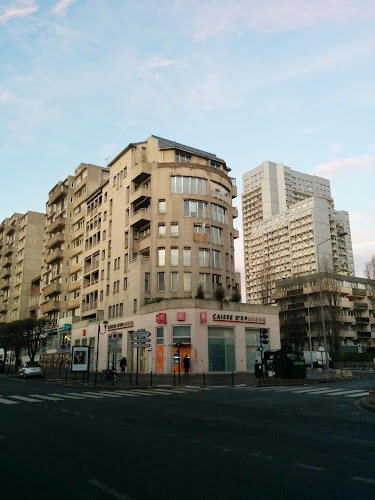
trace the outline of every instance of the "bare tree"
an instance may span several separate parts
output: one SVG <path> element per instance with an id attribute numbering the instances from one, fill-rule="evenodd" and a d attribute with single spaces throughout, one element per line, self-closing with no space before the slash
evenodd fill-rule
<path id="1" fill-rule="evenodd" d="M 365 277 L 369 279 L 375 280 L 375 255 L 373 255 L 370 261 L 365 264 L 364 273 Z"/>

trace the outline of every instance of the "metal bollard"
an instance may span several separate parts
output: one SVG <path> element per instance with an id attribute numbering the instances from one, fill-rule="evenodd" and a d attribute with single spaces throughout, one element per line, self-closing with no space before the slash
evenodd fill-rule
<path id="1" fill-rule="evenodd" d="M 205 388 L 206 387 L 205 374 L 203 371 L 203 387 Z"/>
<path id="2" fill-rule="evenodd" d="M 150 384 L 152 388 L 153 382 L 152 378 L 153 374 L 151 370 L 151 379 Z"/>
<path id="3" fill-rule="evenodd" d="M 231 379 L 232 387 L 234 387 L 234 375 L 232 370 L 231 375 Z"/>

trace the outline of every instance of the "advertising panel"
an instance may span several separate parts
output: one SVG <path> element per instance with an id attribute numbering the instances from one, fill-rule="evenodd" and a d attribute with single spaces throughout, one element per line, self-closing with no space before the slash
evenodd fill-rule
<path id="1" fill-rule="evenodd" d="M 73 346 L 72 349 L 72 357 L 71 372 L 88 372 L 89 368 L 89 346 Z"/>

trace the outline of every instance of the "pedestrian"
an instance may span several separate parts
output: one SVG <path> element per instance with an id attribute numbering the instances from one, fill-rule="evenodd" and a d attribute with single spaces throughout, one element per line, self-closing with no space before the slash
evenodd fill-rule
<path id="1" fill-rule="evenodd" d="M 121 374 L 122 373 L 126 374 L 125 373 L 126 367 L 127 366 L 127 362 L 126 357 L 122 357 L 120 361 Z"/>
<path id="2" fill-rule="evenodd" d="M 183 364 L 185 372 L 185 375 L 188 375 L 189 373 L 190 363 L 190 359 L 186 354 L 183 360 Z"/>

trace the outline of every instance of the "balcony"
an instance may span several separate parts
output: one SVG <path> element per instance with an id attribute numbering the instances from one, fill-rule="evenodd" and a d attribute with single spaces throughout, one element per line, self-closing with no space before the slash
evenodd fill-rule
<path id="1" fill-rule="evenodd" d="M 134 165 L 131 169 L 130 176 L 131 174 L 132 181 L 136 184 L 141 184 L 141 183 L 146 181 L 151 175 L 152 169 L 152 164 L 147 162 L 142 161 L 142 162 Z"/>
<path id="2" fill-rule="evenodd" d="M 365 297 L 366 295 L 366 291 L 365 289 L 353 288 L 352 289 L 352 295 L 355 296 L 360 296 Z"/>
<path id="3" fill-rule="evenodd" d="M 233 237 L 234 239 L 238 239 L 239 237 L 239 230 L 235 228 L 233 228 Z"/>
<path id="4" fill-rule="evenodd" d="M 145 225 L 150 222 L 152 217 L 151 214 L 151 209 L 152 208 L 149 207 L 145 208 L 141 208 L 131 215 L 131 225 L 136 228 L 139 228 Z"/>
<path id="5" fill-rule="evenodd" d="M 62 289 L 62 284 L 53 282 L 49 284 L 44 288 L 43 288 L 42 292 L 44 296 L 48 296 L 54 294 L 60 293 Z"/>
<path id="6" fill-rule="evenodd" d="M 92 302 L 83 304 L 82 307 L 82 313 L 92 312 L 97 309 L 97 300 L 95 300 Z"/>
<path id="7" fill-rule="evenodd" d="M 9 235 L 15 232 L 16 228 L 16 223 L 14 220 L 10 225 L 5 231 L 5 235 Z"/>
<path id="8" fill-rule="evenodd" d="M 2 279 L 0 282 L 0 289 L 3 290 L 8 289 L 10 286 L 10 281 L 8 280 Z"/>
<path id="9" fill-rule="evenodd" d="M 354 304 L 354 308 L 357 309 L 367 310 L 368 308 L 368 304 L 364 302 L 359 302 L 355 301 Z"/>
<path id="10" fill-rule="evenodd" d="M 370 323 L 370 321 L 369 317 L 365 317 L 357 316 L 355 318 L 356 323 L 359 324 L 365 324 Z"/>
<path id="11" fill-rule="evenodd" d="M 236 198 L 237 196 L 237 186 L 232 184 L 232 198 Z"/>
<path id="12" fill-rule="evenodd" d="M 209 234 L 207 233 L 202 233 L 194 232 L 193 235 L 193 241 L 199 243 L 209 243 Z"/>
<path id="13" fill-rule="evenodd" d="M 80 278 L 79 280 L 73 281 L 75 282 L 70 282 L 68 288 L 69 292 L 82 288 L 81 287 L 82 282 Z"/>
<path id="14" fill-rule="evenodd" d="M 53 232 L 54 233 L 57 229 L 65 226 L 67 218 L 65 216 L 61 215 L 57 216 L 54 221 L 47 227 L 47 231 L 49 232 Z"/>
<path id="15" fill-rule="evenodd" d="M 86 184 L 87 180 L 87 176 L 81 180 L 81 181 L 77 183 L 75 181 L 74 186 L 74 194 L 75 194 L 80 191 L 81 188 Z"/>
<path id="16" fill-rule="evenodd" d="M 44 314 L 55 311 L 59 311 L 61 308 L 61 302 L 59 301 L 48 301 L 40 307 L 42 315 L 43 314 Z"/>
<path id="17" fill-rule="evenodd" d="M 363 331 L 357 331 L 357 337 L 359 338 L 363 338 L 367 339 L 371 338 L 371 332 Z"/>
<path id="18" fill-rule="evenodd" d="M 70 265 L 69 274 L 72 275 L 80 271 L 82 271 L 82 262 L 78 262 L 80 263 L 72 264 Z"/>
<path id="19" fill-rule="evenodd" d="M 237 218 L 238 216 L 238 208 L 233 206 L 232 209 L 232 216 L 233 218 Z"/>
<path id="20" fill-rule="evenodd" d="M 58 233 L 49 239 L 46 244 L 47 248 L 52 248 L 64 242 L 64 233 Z"/>
<path id="21" fill-rule="evenodd" d="M 13 294 L 13 298 L 16 298 L 20 296 L 21 294 L 21 290 L 15 290 Z"/>
<path id="22" fill-rule="evenodd" d="M 13 257 L 5 257 L 3 263 L 3 268 L 10 267 L 13 263 L 14 260 Z"/>
<path id="23" fill-rule="evenodd" d="M 55 250 L 46 256 L 46 263 L 49 264 L 53 263 L 55 261 L 63 258 L 64 254 L 63 250 L 59 249 L 57 249 Z"/>
<path id="24" fill-rule="evenodd" d="M 67 306 L 67 308 L 68 310 L 78 308 L 76 307 L 80 307 L 81 303 L 81 297 L 77 297 L 77 298 L 69 300 Z"/>
<path id="25" fill-rule="evenodd" d="M 68 186 L 61 184 L 52 191 L 50 192 L 49 197 L 48 203 L 49 205 L 54 204 L 61 198 L 66 196 L 68 192 Z"/>
<path id="26" fill-rule="evenodd" d="M 136 204 L 143 202 L 146 198 L 150 198 L 151 196 L 151 183 L 149 182 L 146 184 L 140 185 L 140 186 L 134 189 L 130 196 L 130 203 L 138 203 Z"/>

